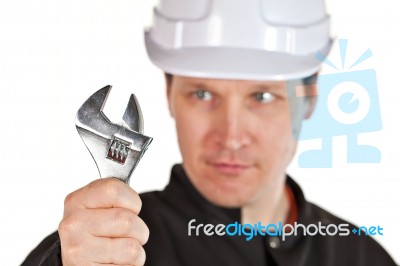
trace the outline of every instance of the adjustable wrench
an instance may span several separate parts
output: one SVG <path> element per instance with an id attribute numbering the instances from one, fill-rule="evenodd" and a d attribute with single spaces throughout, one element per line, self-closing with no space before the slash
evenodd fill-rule
<path id="1" fill-rule="evenodd" d="M 93 158 L 96 164 L 102 178 L 109 177 L 114 177 L 119 179 L 126 183 L 129 183 L 130 177 L 137 164 L 152 141 L 151 137 L 143 135 L 143 120 L 141 110 L 138 102 L 134 94 L 131 95 L 123 117 L 123 121 L 126 125 L 112 123 L 103 112 L 104 105 L 111 90 L 112 86 L 108 85 L 91 95 L 79 109 L 76 116 L 76 127 L 78 132 Z"/>

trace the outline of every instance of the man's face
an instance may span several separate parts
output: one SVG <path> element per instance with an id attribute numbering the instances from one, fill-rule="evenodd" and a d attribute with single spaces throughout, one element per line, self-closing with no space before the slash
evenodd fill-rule
<path id="1" fill-rule="evenodd" d="M 172 115 L 175 119 L 180 149 L 182 155 L 184 167 L 191 181 L 198 191 L 207 199 L 215 204 L 226 207 L 241 207 L 256 201 L 266 196 L 283 182 L 286 168 L 293 156 L 296 147 L 296 143 L 292 135 L 287 93 L 285 81 L 272 81 L 266 82 L 193 78 L 174 76 L 167 90 L 170 110 Z"/>

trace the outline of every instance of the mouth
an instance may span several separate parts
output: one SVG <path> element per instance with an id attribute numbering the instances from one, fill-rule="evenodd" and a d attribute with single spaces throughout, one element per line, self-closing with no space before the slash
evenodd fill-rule
<path id="1" fill-rule="evenodd" d="M 241 174 L 247 170 L 251 168 L 251 165 L 242 163 L 234 162 L 210 162 L 209 165 L 215 169 L 218 172 L 225 175 L 237 175 Z"/>

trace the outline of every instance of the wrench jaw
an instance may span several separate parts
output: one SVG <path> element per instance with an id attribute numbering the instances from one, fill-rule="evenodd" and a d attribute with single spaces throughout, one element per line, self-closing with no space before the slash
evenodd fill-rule
<path id="1" fill-rule="evenodd" d="M 123 119 L 129 128 L 111 122 L 102 111 L 112 86 L 106 86 L 95 93 L 87 100 L 77 112 L 76 121 L 77 130 L 93 158 L 96 164 L 102 178 L 109 177 L 114 177 L 119 179 L 126 183 L 129 183 L 130 178 L 139 161 L 152 141 L 152 138 L 141 134 L 139 131 L 143 132 L 143 120 L 139 106 L 136 98 L 133 94 L 128 103 Z"/>
<path id="2" fill-rule="evenodd" d="M 76 120 L 76 125 L 89 130 L 97 132 L 100 134 L 104 131 L 104 127 L 109 123 L 112 122 L 104 115 L 103 111 L 105 103 L 111 90 L 112 86 L 107 85 L 93 94 L 91 97 L 89 97 L 79 109 L 77 113 Z"/>
<path id="3" fill-rule="evenodd" d="M 129 100 L 123 116 L 123 120 L 130 129 L 141 134 L 143 134 L 143 126 L 144 128 L 143 118 L 140 106 L 138 101 L 135 95 L 133 94 L 132 93 Z"/>

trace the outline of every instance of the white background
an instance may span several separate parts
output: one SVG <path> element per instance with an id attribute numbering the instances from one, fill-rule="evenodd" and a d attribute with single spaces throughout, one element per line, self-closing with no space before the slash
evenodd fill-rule
<path id="1" fill-rule="evenodd" d="M 127 1 L 85 0 L 0 0 L 0 7 L 0 137 L 0 198 L 1 210 L 0 243 L 0 265 L 18 265 L 40 240 L 56 229 L 62 216 L 64 196 L 98 177 L 97 169 L 75 129 L 75 115 L 82 102 L 98 89 L 109 84 L 115 86 L 105 110 L 111 120 L 119 123 L 130 93 L 134 92 L 140 101 L 145 120 L 145 133 L 155 139 L 134 173 L 131 184 L 138 192 L 153 189 L 161 189 L 167 182 L 171 165 L 180 161 L 173 121 L 169 116 L 166 105 L 163 76 L 147 59 L 143 41 L 143 28 L 150 23 L 151 8 L 156 1 L 134 0 Z M 332 17 L 332 29 L 336 37 L 349 39 L 349 61 L 354 60 L 369 47 L 375 55 L 356 69 L 374 68 L 377 72 L 383 127 L 382 131 L 360 135 L 360 142 L 377 146 L 382 152 L 381 164 L 346 164 L 346 137 L 334 137 L 334 164 L 332 169 L 300 169 L 295 158 L 288 171 L 302 186 L 308 199 L 359 225 L 379 225 L 384 228 L 384 236 L 375 237 L 400 264 L 399 228 L 400 222 L 399 163 L 400 137 L 399 120 L 399 48 L 400 2 L 393 0 L 369 1 L 328 0 L 328 9 Z M 319 146 L 319 141 L 300 142 L 299 151 Z M 329 58 L 339 64 L 338 49 L 336 44 Z M 324 73 L 329 73 L 330 69 L 324 67 Z"/>

